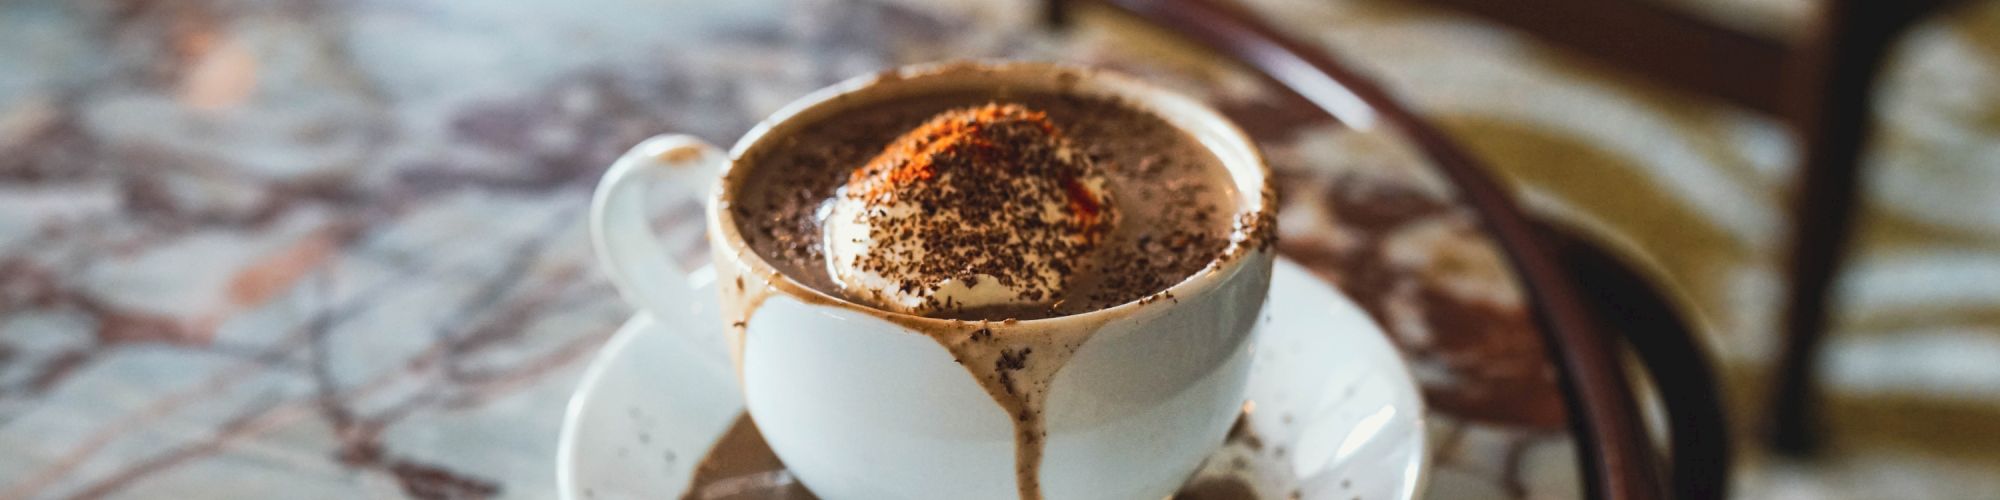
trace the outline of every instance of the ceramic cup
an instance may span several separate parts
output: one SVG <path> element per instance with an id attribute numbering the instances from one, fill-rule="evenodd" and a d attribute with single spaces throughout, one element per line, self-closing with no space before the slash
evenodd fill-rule
<path id="1" fill-rule="evenodd" d="M 1113 97 L 1157 115 L 1191 135 L 1220 159 L 1234 179 L 1238 214 L 1271 215 L 1268 167 L 1247 137 L 1221 115 L 1196 101 L 1119 75 L 1084 68 L 1034 63 L 952 63 L 906 68 L 845 81 L 792 102 L 748 132 L 727 155 L 691 137 L 666 135 L 641 143 L 612 166 L 597 189 L 590 222 L 597 254 L 622 295 L 637 306 L 672 318 L 695 302 L 694 293 L 654 236 L 642 207 L 650 185 L 706 186 L 708 238 L 734 336 L 733 349 L 748 413 L 791 472 L 818 495 L 828 499 L 1020 498 L 1015 419 L 933 334 L 966 324 L 886 312 L 815 291 L 778 272 L 745 244 L 728 200 L 748 179 L 739 160 L 785 144 L 784 139 L 809 124 L 838 119 L 848 110 L 929 93 L 967 90 L 1059 92 Z M 1268 288 L 1272 259 L 1268 244 L 1240 243 L 1225 257 L 1168 290 L 1171 300 L 1137 301 L 1082 314 L 1017 322 L 1016 329 L 1081 339 L 1045 386 L 1041 416 L 1039 490 L 1047 499 L 1158 499 L 1169 495 L 1219 446 L 1242 405 L 1250 358 L 1250 335 Z"/>

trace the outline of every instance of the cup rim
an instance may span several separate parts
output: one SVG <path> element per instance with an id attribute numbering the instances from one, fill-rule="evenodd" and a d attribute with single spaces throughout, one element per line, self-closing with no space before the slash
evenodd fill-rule
<path id="1" fill-rule="evenodd" d="M 814 122 L 806 115 L 889 88 L 894 84 L 970 74 L 977 75 L 1048 78 L 1060 90 L 1091 88 L 1094 94 L 1116 96 L 1155 114 L 1199 140 L 1201 135 L 1158 108 L 1171 107 L 1178 113 L 1192 113 L 1191 121 L 1213 129 L 1225 144 L 1202 143 L 1204 148 L 1217 155 L 1233 181 L 1240 185 L 1246 172 L 1257 176 L 1258 193 L 1241 192 L 1237 209 L 1231 212 L 1232 219 L 1257 212 L 1274 219 L 1277 206 L 1271 171 L 1263 154 L 1240 126 L 1203 102 L 1125 74 L 1099 68 L 1056 62 L 981 59 L 945 61 L 902 66 L 873 74 L 856 76 L 806 94 L 780 108 L 746 132 L 729 150 L 728 162 L 709 190 L 705 203 L 711 238 L 717 238 L 729 251 L 722 257 L 736 261 L 746 273 L 788 283 L 775 293 L 811 295 L 810 301 L 838 305 L 913 327 L 943 327 L 978 321 L 936 318 L 890 310 L 855 301 L 811 287 L 773 266 L 743 238 L 729 204 L 733 187 L 740 182 L 744 157 L 784 127 Z M 1200 270 L 1152 295 L 1089 311 L 1044 318 L 1015 320 L 1024 327 L 1082 321 L 1096 322 L 1129 315 L 1147 307 L 1160 292 L 1183 300 L 1203 295 L 1243 270 L 1255 253 L 1272 251 L 1254 238 L 1232 237 L 1228 247 Z M 1217 147 L 1239 148 L 1236 155 L 1224 155 Z"/>

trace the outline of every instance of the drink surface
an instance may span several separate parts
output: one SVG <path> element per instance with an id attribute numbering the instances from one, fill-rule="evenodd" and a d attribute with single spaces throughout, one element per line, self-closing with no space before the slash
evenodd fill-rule
<path id="1" fill-rule="evenodd" d="M 1190 135 L 1150 113 L 1107 98 L 1046 93 L 1008 93 L 959 92 L 913 96 L 851 110 L 807 126 L 744 159 L 748 172 L 729 205 L 747 243 L 771 265 L 798 282 L 835 296 L 857 299 L 828 273 L 822 226 L 838 189 L 848 182 L 852 172 L 883 152 L 892 141 L 941 112 L 994 103 L 1017 104 L 1044 113 L 1079 152 L 1089 156 L 1103 174 L 1118 220 L 1091 251 L 1073 259 L 1069 282 L 1045 304 L 964 309 L 930 315 L 971 320 L 1037 319 L 1086 312 L 1138 300 L 1162 291 L 1203 269 L 1225 251 L 1235 230 L 1236 193 L 1230 177 L 1218 159 Z"/>

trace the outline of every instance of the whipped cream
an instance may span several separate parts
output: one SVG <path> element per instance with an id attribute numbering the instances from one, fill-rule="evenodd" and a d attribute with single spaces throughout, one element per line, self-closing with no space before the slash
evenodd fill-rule
<path id="1" fill-rule="evenodd" d="M 892 142 L 883 152 L 855 171 L 830 203 L 822 224 L 827 270 L 849 296 L 891 311 L 946 317 L 963 310 L 998 306 L 1047 306 L 1058 300 L 1082 256 L 1093 250 L 1117 219 L 1102 173 L 1086 154 L 1076 150 L 1043 113 L 1013 104 L 990 104 L 943 112 Z"/>

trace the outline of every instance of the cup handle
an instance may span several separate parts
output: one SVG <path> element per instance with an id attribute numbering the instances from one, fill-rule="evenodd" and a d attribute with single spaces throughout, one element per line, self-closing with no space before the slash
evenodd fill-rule
<path id="1" fill-rule="evenodd" d="M 622 296 L 636 307 L 659 314 L 695 306 L 701 303 L 688 279 L 688 274 L 677 266 L 662 247 L 648 220 L 646 206 L 647 189 L 660 181 L 678 187 L 682 194 L 701 197 L 729 159 L 721 150 L 693 136 L 666 134 L 650 138 L 633 147 L 611 165 L 595 190 L 589 217 L 589 227 L 597 258 Z"/>

